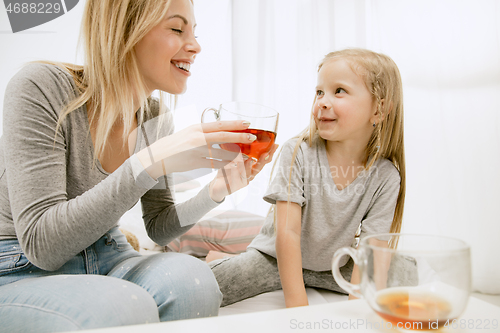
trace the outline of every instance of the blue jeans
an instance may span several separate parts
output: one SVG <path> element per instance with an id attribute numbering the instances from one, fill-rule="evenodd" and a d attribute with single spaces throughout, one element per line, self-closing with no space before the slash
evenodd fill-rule
<path id="1" fill-rule="evenodd" d="M 207 264 L 191 256 L 175 253 L 164 253 L 147 256 L 142 256 L 131 248 L 125 237 L 117 228 L 113 228 L 95 243 L 74 257 L 56 271 L 45 271 L 31 264 L 26 258 L 17 240 L 0 240 L 0 332 L 52 332 L 151 323 L 161 321 L 213 316 L 217 315 L 222 297 L 213 274 Z"/>

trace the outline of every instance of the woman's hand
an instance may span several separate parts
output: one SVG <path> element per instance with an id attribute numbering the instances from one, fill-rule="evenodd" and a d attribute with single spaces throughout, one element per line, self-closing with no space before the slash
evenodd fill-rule
<path id="1" fill-rule="evenodd" d="M 254 135 L 246 133 L 233 133 L 229 131 L 243 130 L 249 128 L 249 123 L 244 121 L 223 121 L 193 125 L 179 132 L 163 137 L 152 143 L 148 143 L 148 136 L 150 141 L 154 141 L 155 135 L 147 135 L 140 131 L 135 133 L 136 138 L 138 134 L 143 136 L 147 147 L 138 152 L 137 156 L 145 169 L 152 178 L 156 179 L 161 176 L 175 172 L 182 172 L 202 168 L 220 169 L 237 158 L 238 152 L 230 151 L 214 147 L 214 145 L 225 143 L 238 143 L 251 144 L 256 138 Z M 135 142 L 132 135 L 131 147 Z"/>
<path id="2" fill-rule="evenodd" d="M 214 180 L 210 184 L 209 190 L 210 196 L 215 202 L 219 202 L 223 200 L 225 196 L 229 195 L 246 186 L 254 179 L 267 163 L 271 162 L 274 154 L 279 145 L 275 144 L 268 153 L 262 154 L 257 162 L 250 158 L 244 159 L 240 152 L 233 161 L 219 170 Z"/>

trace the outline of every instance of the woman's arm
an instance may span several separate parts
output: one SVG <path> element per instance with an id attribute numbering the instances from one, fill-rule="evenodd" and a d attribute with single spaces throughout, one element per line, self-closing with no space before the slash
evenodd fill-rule
<path id="1" fill-rule="evenodd" d="M 166 245 L 175 238 L 185 233 L 208 212 L 220 204 L 213 201 L 209 195 L 208 184 L 194 197 L 182 203 L 176 204 L 171 194 L 170 190 L 159 190 L 153 189 L 147 192 L 141 199 L 144 223 L 149 237 L 155 242 L 160 245 Z"/>
<path id="2" fill-rule="evenodd" d="M 285 298 L 286 307 L 292 307 L 309 305 L 303 279 L 301 245 L 300 246 L 301 233 L 301 208 L 299 204 L 280 201 L 276 201 L 277 219 L 277 225 L 276 248 L 279 273 Z"/>
<path id="3" fill-rule="evenodd" d="M 116 225 L 121 216 L 135 204 L 142 196 L 156 185 L 157 181 L 144 171 L 143 165 L 136 155 L 132 156 L 110 175 L 94 186 L 98 171 L 93 173 L 92 164 L 85 166 L 92 157 L 88 154 L 90 136 L 86 134 L 84 122 L 89 122 L 83 109 L 73 111 L 56 133 L 58 119 L 67 102 L 76 97 L 72 77 L 57 66 L 34 64 L 25 67 L 11 80 L 6 90 L 4 108 L 4 131 L 2 139 L 3 156 L 12 217 L 17 237 L 28 259 L 38 267 L 48 270 L 56 270 L 75 255 L 99 239 L 103 234 Z M 190 207 L 205 206 L 211 200 L 206 191 L 202 193 L 201 202 Z M 174 203 L 163 199 L 169 193 L 161 193 L 163 201 L 159 208 L 163 210 Z M 209 140 L 217 140 L 217 134 L 211 128 Z M 169 139 L 179 152 L 179 140 Z M 196 163 L 188 165 L 191 169 L 199 167 Z M 204 207 L 196 212 L 201 218 Z M 170 209 L 166 214 L 171 215 L 174 210 Z M 162 148 L 169 152 L 169 145 Z M 226 136 L 229 142 L 234 136 Z M 76 156 L 71 165 L 67 163 Z M 213 204 L 206 212 L 217 205 Z M 166 230 L 169 226 L 160 226 Z M 238 136 L 242 134 L 230 133 Z"/>
<path id="4" fill-rule="evenodd" d="M 216 132 L 238 128 L 243 129 L 249 126 L 242 121 L 233 121 L 195 125 L 174 134 L 172 120 L 169 116 L 162 118 L 158 117 L 149 120 L 133 134 L 130 146 L 136 146 L 139 151 L 135 154 L 145 169 L 145 173 L 158 178 L 160 184 L 145 194 L 141 199 L 144 221 L 149 237 L 158 244 L 165 245 L 175 238 L 189 230 L 202 217 L 217 206 L 228 195 L 246 186 L 261 170 L 266 164 L 270 162 L 278 145 L 274 146 L 269 153 L 265 154 L 254 164 L 251 159 L 244 161 L 238 146 L 234 145 L 236 149 L 232 151 L 212 148 L 212 143 L 230 141 L 246 143 L 252 142 L 246 133 Z M 174 171 L 187 171 L 205 166 L 208 170 L 222 167 L 225 171 L 219 170 L 215 179 L 194 197 L 187 201 L 176 205 L 173 193 L 173 179 L 169 172 Z M 164 121 L 164 126 L 158 126 L 160 121 Z M 216 160 L 206 159 L 208 156 Z"/>
<path id="5" fill-rule="evenodd" d="M 142 204 L 144 221 L 150 238 L 158 244 L 163 245 L 167 244 L 176 237 L 186 232 L 208 212 L 218 206 L 221 201 L 228 195 L 248 185 L 251 180 L 259 173 L 266 164 L 272 161 L 273 155 L 277 148 L 276 144 L 269 153 L 265 154 L 255 163 L 250 160 L 238 162 L 236 167 L 231 164 L 224 166 L 225 174 L 220 169 L 217 174 L 216 178 L 208 185 L 203 188 L 196 196 L 185 202 L 179 204 L 175 204 L 173 197 L 168 187 L 164 190 L 151 190 L 143 196 L 141 200 Z M 172 177 L 166 176 L 167 183 L 172 183 Z"/>
<path id="6" fill-rule="evenodd" d="M 106 232 L 117 224 L 120 217 L 135 204 L 154 182 L 148 185 L 147 181 L 139 185 L 134 177 L 131 161 L 127 161 L 112 174 L 95 186 L 91 185 L 100 172 L 91 170 L 92 162 L 87 153 L 89 142 L 78 138 L 86 137 L 81 128 L 82 110 L 77 110 L 66 119 L 64 124 L 56 134 L 56 128 L 59 115 L 68 99 L 73 99 L 74 90 L 68 74 L 54 66 L 36 64 L 27 66 L 11 80 L 6 90 L 3 114 L 4 129 L 2 140 L 3 158 L 12 219 L 19 242 L 30 262 L 43 269 L 56 270 L 72 257 L 93 243 Z M 71 165 L 67 163 L 75 155 L 82 160 L 75 159 Z M 91 166 L 85 168 L 85 163 Z"/>

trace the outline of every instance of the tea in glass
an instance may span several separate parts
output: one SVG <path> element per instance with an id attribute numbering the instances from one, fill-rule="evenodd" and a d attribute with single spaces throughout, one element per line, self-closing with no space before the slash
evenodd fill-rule
<path id="1" fill-rule="evenodd" d="M 208 121 L 205 119 L 207 111 L 212 111 L 214 115 L 214 121 L 243 120 L 250 121 L 249 129 L 231 132 L 247 133 L 255 135 L 258 138 L 253 142 L 249 144 L 221 144 L 221 148 L 234 151 L 234 145 L 238 146 L 242 154 L 243 154 L 257 162 L 264 153 L 268 153 L 272 148 L 275 142 L 279 117 L 278 112 L 271 108 L 257 104 L 241 102 L 222 103 L 218 109 L 212 108 L 207 108 L 202 115 L 202 122 Z"/>
<path id="2" fill-rule="evenodd" d="M 452 311 L 452 305 L 445 299 L 433 293 L 424 291 L 414 290 L 410 288 L 391 288 L 383 290 L 376 295 L 375 301 L 378 306 L 377 314 L 395 326 L 402 323 L 401 327 L 410 327 L 413 329 L 431 329 L 430 323 L 438 323 L 435 328 L 442 327 L 448 320 L 456 318 L 449 318 Z"/>
<path id="3" fill-rule="evenodd" d="M 371 308 L 381 317 L 396 327 L 415 330 L 435 330 L 458 318 L 463 312 L 467 304 L 471 289 L 471 274 L 470 247 L 463 241 L 449 237 L 440 236 L 389 233 L 366 236 L 362 239 L 358 248 L 344 247 L 336 251 L 333 258 L 332 271 L 337 284 L 352 295 L 366 300 Z M 345 280 L 340 273 L 339 262 L 343 255 L 350 255 L 359 268 L 360 274 L 360 284 L 353 284 Z"/>

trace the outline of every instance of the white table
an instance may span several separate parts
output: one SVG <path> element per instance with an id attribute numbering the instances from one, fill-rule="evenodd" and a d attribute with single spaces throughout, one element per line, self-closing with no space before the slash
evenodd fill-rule
<path id="1" fill-rule="evenodd" d="M 274 332 L 392 332 L 406 331 L 388 327 L 388 323 L 374 313 L 364 300 L 353 300 L 312 306 L 251 313 L 218 317 L 176 321 L 156 324 L 139 325 L 87 331 L 94 333 L 116 333 L 149 332 L 153 333 L 176 332 L 182 333 L 195 332 L 205 333 Z M 456 328 L 447 328 L 437 331 L 441 333 L 484 332 L 482 333 L 500 332 L 500 307 L 491 304 L 471 296 L 465 312 L 460 318 Z M 465 320 L 466 328 L 460 328 L 460 320 Z M 493 319 L 499 323 L 495 330 L 492 325 Z M 490 324 L 489 329 L 485 327 L 488 320 Z"/>

